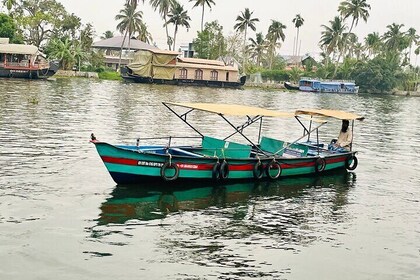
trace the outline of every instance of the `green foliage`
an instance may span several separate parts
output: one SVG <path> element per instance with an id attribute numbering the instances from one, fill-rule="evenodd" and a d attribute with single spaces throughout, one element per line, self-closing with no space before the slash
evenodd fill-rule
<path id="1" fill-rule="evenodd" d="M 80 19 L 73 15 L 69 15 L 66 11 L 63 5 L 55 0 L 43 0 L 33 1 L 19 0 L 20 3 L 15 8 L 14 14 L 19 26 L 24 32 L 25 41 L 38 47 L 44 44 L 44 42 L 50 38 L 52 34 L 63 36 L 66 31 L 73 31 L 77 30 L 78 22 L 80 23 Z M 73 34 L 65 34 L 70 36 Z"/>
<path id="2" fill-rule="evenodd" d="M 377 56 L 377 57 L 367 62 L 360 62 L 356 65 L 353 76 L 356 82 L 360 87 L 362 92 L 364 91 L 368 92 L 377 93 L 385 93 L 390 92 L 395 89 L 399 81 L 398 72 L 400 68 L 398 62 L 390 57 L 382 56 Z"/>
<path id="3" fill-rule="evenodd" d="M 197 32 L 197 37 L 193 41 L 194 49 L 198 58 L 209 59 L 216 59 L 220 56 L 226 55 L 226 44 L 225 39 L 223 35 L 223 27 L 216 21 L 205 24 L 205 29 L 201 32 Z"/>
<path id="4" fill-rule="evenodd" d="M 262 71 L 261 74 L 262 79 L 266 80 L 277 81 L 275 82 L 289 81 L 291 76 L 290 77 L 290 72 L 285 70 L 265 70 L 267 71 Z"/>
<path id="5" fill-rule="evenodd" d="M 122 80 L 122 79 L 119 73 L 114 71 L 106 71 L 102 72 L 98 72 L 99 79 L 110 80 Z"/>
<path id="6" fill-rule="evenodd" d="M 23 38 L 19 35 L 16 23 L 14 21 L 11 17 L 5 14 L 1 13 L 0 14 L 0 37 L 7 38 L 9 38 L 11 44 L 12 43 L 23 43 Z"/>

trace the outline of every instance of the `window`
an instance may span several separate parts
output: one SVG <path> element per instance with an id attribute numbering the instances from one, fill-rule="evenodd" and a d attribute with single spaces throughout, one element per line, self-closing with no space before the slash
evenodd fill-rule
<path id="1" fill-rule="evenodd" d="M 211 72 L 211 76 L 210 80 L 216 80 L 217 82 L 218 78 L 218 72 L 214 70 L 212 71 Z"/>
<path id="2" fill-rule="evenodd" d="M 203 78 L 203 71 L 201 69 L 197 69 L 196 71 L 195 69 L 195 79 L 198 80 L 202 80 Z"/>
<path id="3" fill-rule="evenodd" d="M 229 81 L 229 72 L 226 72 L 226 81 Z"/>
<path id="4" fill-rule="evenodd" d="M 179 78 L 182 79 L 187 79 L 188 72 L 187 69 L 183 68 L 181 70 L 180 68 L 180 73 Z"/>

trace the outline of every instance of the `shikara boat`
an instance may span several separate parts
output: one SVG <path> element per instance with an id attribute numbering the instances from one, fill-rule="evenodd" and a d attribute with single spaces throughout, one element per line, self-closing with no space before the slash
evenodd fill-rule
<path id="1" fill-rule="evenodd" d="M 277 179 L 288 176 L 318 175 L 331 170 L 343 169 L 354 170 L 357 165 L 356 151 L 339 151 L 329 150 L 319 139 L 319 128 L 323 126 L 328 118 L 351 120 L 351 130 L 355 121 L 364 119 L 355 114 L 342 111 L 306 109 L 290 113 L 240 105 L 201 103 L 176 103 L 162 102 L 168 109 L 197 133 L 198 145 L 172 145 L 173 140 L 185 139 L 191 141 L 191 137 L 178 137 L 168 136 L 166 145 L 139 145 L 142 140 L 155 141 L 162 138 L 138 138 L 136 145 L 114 145 L 99 141 L 92 133 L 91 140 L 114 181 L 119 184 L 136 183 L 152 180 L 159 180 L 169 182 L 191 180 L 208 180 L 219 181 Z M 264 118 L 286 118 L 294 118 L 301 124 L 304 129 L 303 135 L 294 141 L 289 142 L 262 136 L 262 124 Z M 211 137 L 203 134 L 186 119 L 188 115 L 196 111 L 219 115 L 234 132 L 222 139 Z M 259 135 L 257 140 L 253 140 L 244 134 L 245 129 L 255 123 L 259 124 Z M 239 125 L 234 125 L 228 116 L 237 116 L 244 117 L 245 121 Z M 240 135 L 246 144 L 229 141 L 233 135 Z"/>

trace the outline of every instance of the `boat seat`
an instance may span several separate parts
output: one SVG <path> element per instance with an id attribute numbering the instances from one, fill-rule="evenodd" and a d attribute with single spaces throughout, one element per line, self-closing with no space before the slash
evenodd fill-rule
<path id="1" fill-rule="evenodd" d="M 280 140 L 275 139 L 263 136 L 261 139 L 260 144 L 260 149 L 266 152 L 272 153 L 273 154 L 277 152 L 279 152 L 276 154 L 280 156 L 283 154 L 284 150 L 282 150 L 285 142 Z"/>
<path id="2" fill-rule="evenodd" d="M 286 143 L 287 148 L 284 149 L 283 156 L 286 157 L 304 157 L 308 155 L 309 147 L 303 144 L 295 143 L 290 145 Z"/>
<path id="3" fill-rule="evenodd" d="M 251 146 L 223 140 L 207 136 L 202 137 L 202 148 L 199 152 L 208 156 L 222 158 L 249 158 L 251 153 Z"/>

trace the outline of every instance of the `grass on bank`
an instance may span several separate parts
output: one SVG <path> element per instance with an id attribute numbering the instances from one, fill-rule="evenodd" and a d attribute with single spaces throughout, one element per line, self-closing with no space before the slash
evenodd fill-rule
<path id="1" fill-rule="evenodd" d="M 122 80 L 120 73 L 113 71 L 106 71 L 102 72 L 99 72 L 98 75 L 99 79 L 106 80 Z"/>

